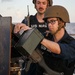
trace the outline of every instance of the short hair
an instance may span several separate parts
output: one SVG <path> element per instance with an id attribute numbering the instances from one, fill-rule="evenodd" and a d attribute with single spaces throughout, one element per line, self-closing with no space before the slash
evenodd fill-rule
<path id="1" fill-rule="evenodd" d="M 49 4 L 49 6 L 52 6 L 53 4 L 53 0 L 47 0 Z M 36 0 L 33 0 L 33 4 L 35 4 Z"/>

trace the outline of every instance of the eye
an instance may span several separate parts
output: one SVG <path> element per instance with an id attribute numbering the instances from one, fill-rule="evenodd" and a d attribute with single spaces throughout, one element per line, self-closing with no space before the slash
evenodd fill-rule
<path id="1" fill-rule="evenodd" d="M 43 5 L 46 5 L 46 2 L 43 2 Z"/>
<path id="2" fill-rule="evenodd" d="M 38 2 L 35 3 L 40 4 L 39 0 Z"/>
<path id="3" fill-rule="evenodd" d="M 51 20 L 46 22 L 48 23 L 46 24 L 50 24 L 49 23 L 53 25 L 54 24 L 55 24 L 57 20 Z"/>

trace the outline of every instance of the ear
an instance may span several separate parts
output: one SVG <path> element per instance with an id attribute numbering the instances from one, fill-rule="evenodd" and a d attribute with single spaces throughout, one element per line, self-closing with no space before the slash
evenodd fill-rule
<path id="1" fill-rule="evenodd" d="M 65 22 L 63 22 L 63 21 L 58 19 L 59 31 L 60 29 L 65 27 Z"/>

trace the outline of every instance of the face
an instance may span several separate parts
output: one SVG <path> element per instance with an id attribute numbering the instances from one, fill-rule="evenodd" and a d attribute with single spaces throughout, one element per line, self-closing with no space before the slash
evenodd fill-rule
<path id="1" fill-rule="evenodd" d="M 35 7 L 38 13 L 40 14 L 44 14 L 45 11 L 48 5 L 48 1 L 46 0 L 36 0 Z"/>
<path id="2" fill-rule="evenodd" d="M 50 31 L 51 34 L 55 34 L 58 29 L 58 27 L 59 27 L 57 18 L 48 18 L 47 21 L 48 27 Z"/>

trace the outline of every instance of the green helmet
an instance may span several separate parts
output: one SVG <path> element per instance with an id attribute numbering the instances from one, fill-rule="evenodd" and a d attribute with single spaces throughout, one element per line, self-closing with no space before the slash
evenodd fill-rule
<path id="1" fill-rule="evenodd" d="M 69 23 L 70 22 L 69 17 L 68 11 L 62 6 L 57 5 L 53 5 L 55 6 L 48 7 L 46 10 L 44 18 L 44 19 L 46 22 L 47 18 L 52 17 L 56 17 L 61 18 L 64 22 Z"/>
<path id="2" fill-rule="evenodd" d="M 49 4 L 49 6 L 52 6 L 53 2 L 53 0 L 48 0 Z M 33 0 L 33 4 L 35 4 L 36 0 Z"/>

